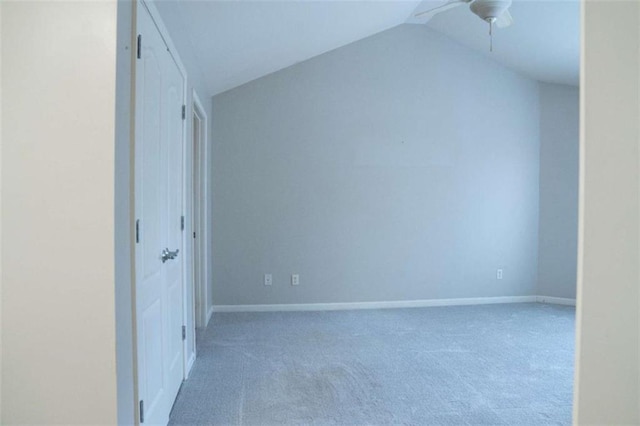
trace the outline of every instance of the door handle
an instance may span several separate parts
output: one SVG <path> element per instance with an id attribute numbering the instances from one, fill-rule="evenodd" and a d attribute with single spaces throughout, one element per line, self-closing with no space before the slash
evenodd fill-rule
<path id="1" fill-rule="evenodd" d="M 176 258 L 179 252 L 179 249 L 174 250 L 176 251 L 171 251 L 166 248 L 164 248 L 161 254 L 161 259 L 164 264 L 167 260 L 171 260 Z"/>

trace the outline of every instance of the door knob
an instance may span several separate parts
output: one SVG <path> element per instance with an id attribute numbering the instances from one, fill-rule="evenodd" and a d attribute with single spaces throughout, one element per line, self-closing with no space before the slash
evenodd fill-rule
<path id="1" fill-rule="evenodd" d="M 166 248 L 162 251 L 161 255 L 161 259 L 164 264 L 167 260 L 175 259 L 179 253 L 179 249 L 174 250 L 176 251 L 171 251 Z"/>

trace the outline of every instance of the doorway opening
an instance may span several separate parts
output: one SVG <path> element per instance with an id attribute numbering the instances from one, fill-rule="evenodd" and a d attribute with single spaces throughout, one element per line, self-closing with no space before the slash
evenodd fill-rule
<path id="1" fill-rule="evenodd" d="M 193 231 L 192 235 L 193 249 L 193 269 L 196 325 L 199 329 L 206 327 L 213 312 L 208 286 L 209 279 L 208 258 L 208 248 L 206 243 L 208 239 L 208 229 L 207 224 L 208 210 L 206 193 L 208 189 L 207 166 L 207 126 L 208 118 L 205 109 L 196 92 L 193 90 L 192 123 L 192 165 L 192 215 Z"/>

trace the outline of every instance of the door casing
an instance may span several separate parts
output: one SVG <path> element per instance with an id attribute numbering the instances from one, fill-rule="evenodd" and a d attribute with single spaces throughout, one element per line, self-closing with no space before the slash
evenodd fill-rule
<path id="1" fill-rule="evenodd" d="M 208 197 L 209 178 L 208 173 L 208 145 L 207 141 L 208 129 L 208 118 L 206 111 L 195 90 L 193 90 L 192 117 L 194 121 L 198 120 L 198 128 L 194 125 L 192 131 L 193 140 L 192 165 L 191 176 L 193 177 L 192 192 L 193 230 L 195 234 L 193 241 L 193 260 L 195 291 L 196 315 L 196 326 L 202 328 L 206 327 L 213 313 L 213 309 L 208 288 L 208 284 L 210 279 L 208 242 L 209 238 L 209 228 L 207 220 L 209 216 Z"/>

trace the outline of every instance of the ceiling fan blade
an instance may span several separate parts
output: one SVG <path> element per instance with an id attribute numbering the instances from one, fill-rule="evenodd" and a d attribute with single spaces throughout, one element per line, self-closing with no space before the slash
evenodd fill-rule
<path id="1" fill-rule="evenodd" d="M 508 27 L 509 26 L 513 24 L 513 18 L 508 9 L 506 11 L 502 13 L 495 23 L 497 27 L 502 28 Z"/>
<path id="2" fill-rule="evenodd" d="M 437 14 L 453 8 L 461 5 L 470 3 L 473 0 L 449 0 L 448 2 L 442 5 L 425 11 L 419 12 L 414 14 L 414 17 L 417 18 L 431 17 Z"/>

